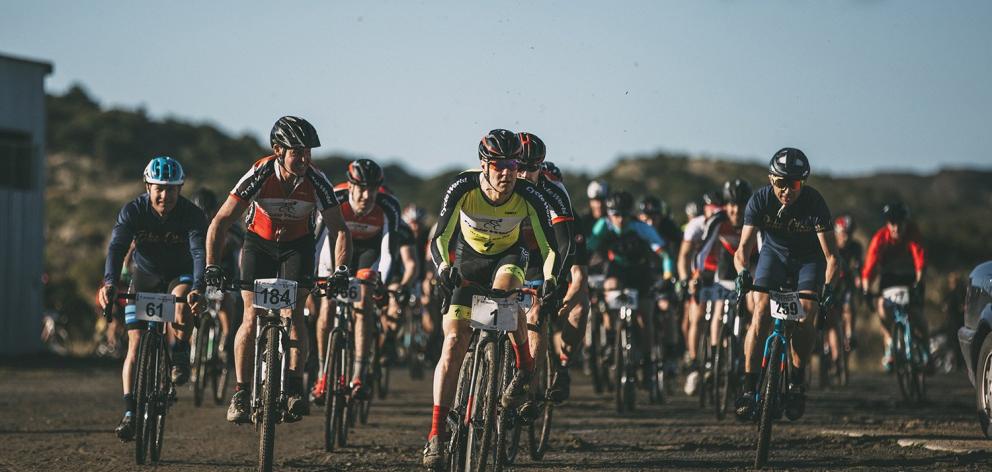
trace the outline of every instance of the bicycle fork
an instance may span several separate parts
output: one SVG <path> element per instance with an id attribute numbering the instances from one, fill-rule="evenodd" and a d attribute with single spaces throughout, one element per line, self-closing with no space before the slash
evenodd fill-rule
<path id="1" fill-rule="evenodd" d="M 252 389 L 252 421 L 258 425 L 262 407 L 261 394 L 261 383 L 265 376 L 265 369 L 270 369 L 274 366 L 264 365 L 264 357 L 260 355 L 263 348 L 262 343 L 266 335 L 277 335 L 279 341 L 278 345 L 280 353 L 280 368 L 279 384 L 280 398 L 279 405 L 285 402 L 283 386 L 286 380 L 286 367 L 288 348 L 286 344 L 288 337 L 284 322 L 273 320 L 273 318 L 279 318 L 279 314 L 270 309 L 265 318 L 257 320 L 255 342 L 255 356 L 254 377 Z"/>

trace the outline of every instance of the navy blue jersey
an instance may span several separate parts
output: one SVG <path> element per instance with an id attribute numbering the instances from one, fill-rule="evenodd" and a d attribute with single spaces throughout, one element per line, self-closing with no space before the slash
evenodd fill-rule
<path id="1" fill-rule="evenodd" d="M 747 205 L 742 224 L 760 229 L 763 234 L 763 242 L 787 256 L 804 256 L 813 255 L 821 252 L 817 233 L 824 232 L 832 230 L 832 222 L 829 209 L 821 194 L 811 186 L 804 186 L 797 200 L 783 209 L 770 184 L 754 192 Z"/>
<path id="2" fill-rule="evenodd" d="M 133 240 L 136 246 L 133 255 L 134 264 L 138 270 L 161 277 L 167 280 L 186 274 L 193 273 L 195 289 L 204 290 L 203 272 L 205 265 L 205 237 L 207 226 L 206 217 L 200 209 L 184 197 L 180 196 L 175 208 L 163 218 L 152 209 L 149 196 L 146 192 L 122 207 L 114 226 L 105 267 L 105 284 L 115 284 L 119 278 L 123 261 Z"/>

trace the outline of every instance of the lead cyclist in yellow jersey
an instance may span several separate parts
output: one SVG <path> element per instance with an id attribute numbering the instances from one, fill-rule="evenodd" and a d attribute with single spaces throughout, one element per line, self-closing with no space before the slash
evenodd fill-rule
<path id="1" fill-rule="evenodd" d="M 542 194 L 533 184 L 517 177 L 521 147 L 518 136 L 510 130 L 496 129 L 484 136 L 479 145 L 480 170 L 461 172 L 449 186 L 443 198 L 435 234 L 429 244 L 436 269 L 440 289 L 448 292 L 450 303 L 443 321 L 444 343 L 434 376 L 432 425 L 424 452 L 424 465 L 431 469 L 441 469 L 445 463 L 445 419 L 454 397 L 458 374 L 471 338 L 470 328 L 472 287 L 461 287 L 462 279 L 499 290 L 511 290 L 523 286 L 529 254 L 520 241 L 520 224 L 529 219 L 543 262 L 544 281 L 540 295 L 553 293 L 564 258 L 558 254 L 547 204 Z M 501 401 L 505 407 L 516 407 L 524 398 L 534 364 L 528 344 L 525 317 L 519 315 L 517 329 L 512 335 L 516 360 L 516 372 Z M 453 248 L 455 260 L 453 264 L 450 255 Z"/>

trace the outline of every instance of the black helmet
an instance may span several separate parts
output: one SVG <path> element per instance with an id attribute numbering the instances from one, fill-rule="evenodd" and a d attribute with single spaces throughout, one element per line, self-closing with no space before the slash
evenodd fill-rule
<path id="1" fill-rule="evenodd" d="M 520 159 L 522 154 L 521 144 L 518 136 L 509 130 L 501 129 L 494 129 L 482 138 L 479 145 L 479 160 Z"/>
<path id="2" fill-rule="evenodd" d="M 619 216 L 628 216 L 632 213 L 634 203 L 632 195 L 630 193 L 621 190 L 610 194 L 607 198 L 606 202 L 607 214 Z"/>
<path id="3" fill-rule="evenodd" d="M 218 202 L 216 194 L 212 191 L 204 187 L 202 187 L 192 194 L 192 202 L 203 211 L 206 215 L 210 216 L 216 211 Z"/>
<path id="4" fill-rule="evenodd" d="M 721 206 L 725 204 L 725 201 L 723 197 L 722 192 L 716 191 L 706 192 L 703 196 L 703 201 L 705 205 L 712 205 Z"/>
<path id="5" fill-rule="evenodd" d="M 749 182 L 743 179 L 736 179 L 725 182 L 723 190 L 723 198 L 729 203 L 733 203 L 739 205 L 746 205 L 752 194 L 752 188 Z"/>
<path id="6" fill-rule="evenodd" d="M 542 140 L 534 134 L 526 132 L 522 132 L 518 134 L 522 150 L 520 159 L 521 163 L 531 168 L 527 170 L 537 170 L 538 166 L 545 160 L 546 154 L 546 147 Z"/>
<path id="7" fill-rule="evenodd" d="M 791 180 L 804 180 L 810 175 L 810 166 L 807 158 L 801 150 L 793 148 L 783 148 L 774 154 L 769 163 L 769 168 L 768 173 L 773 176 L 784 178 Z"/>
<path id="8" fill-rule="evenodd" d="M 549 179 L 558 182 L 563 182 L 563 175 L 560 169 L 553 163 L 549 161 L 545 161 L 542 165 L 544 171 L 549 177 Z"/>
<path id="9" fill-rule="evenodd" d="M 373 161 L 369 159 L 359 159 L 349 163 L 347 171 L 347 178 L 350 183 L 366 187 L 378 187 L 384 182 L 384 173 L 381 167 Z"/>
<path id="10" fill-rule="evenodd" d="M 647 214 L 652 215 L 661 214 L 662 204 L 658 198 L 652 195 L 647 195 L 642 197 L 639 203 L 639 211 L 643 214 Z"/>
<path id="11" fill-rule="evenodd" d="M 278 144 L 287 148 L 313 148 L 320 147 L 320 142 L 315 128 L 305 119 L 293 116 L 284 116 L 275 123 L 270 133 L 270 145 Z"/>
<path id="12" fill-rule="evenodd" d="M 883 208 L 883 215 L 886 222 L 897 223 L 901 223 L 905 221 L 909 218 L 909 209 L 903 202 L 894 202 L 885 205 Z"/>

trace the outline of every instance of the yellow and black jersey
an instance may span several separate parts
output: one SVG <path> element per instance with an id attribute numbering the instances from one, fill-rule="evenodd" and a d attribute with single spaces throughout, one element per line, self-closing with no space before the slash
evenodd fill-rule
<path id="1" fill-rule="evenodd" d="M 557 253 L 557 244 L 554 238 L 548 236 L 553 234 L 551 218 L 548 203 L 539 189 L 525 179 L 517 179 L 512 196 L 504 203 L 496 205 L 487 198 L 481 188 L 482 170 L 469 170 L 458 175 L 445 192 L 438 218 L 437 231 L 430 245 L 434 265 L 449 264 L 449 245 L 456 234 L 475 251 L 484 255 L 501 254 L 519 241 L 521 225 L 526 219 L 533 228 L 535 239 L 544 264 L 543 272 L 546 279 L 558 274 L 562 263 Z"/>

